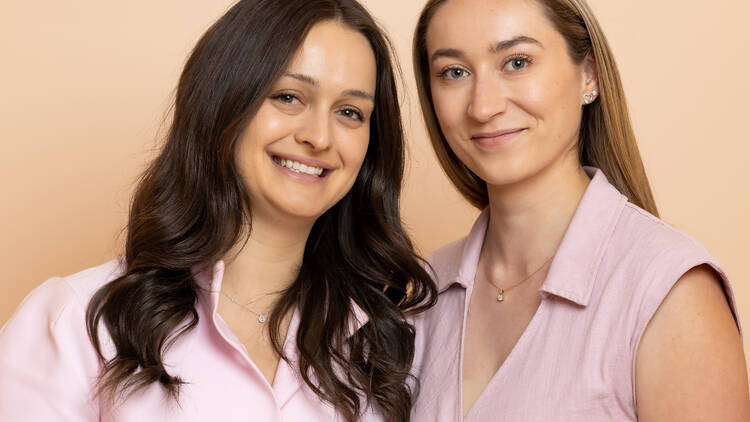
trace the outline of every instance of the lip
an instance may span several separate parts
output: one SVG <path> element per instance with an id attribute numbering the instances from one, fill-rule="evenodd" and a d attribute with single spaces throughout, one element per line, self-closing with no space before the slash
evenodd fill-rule
<path id="1" fill-rule="evenodd" d="M 525 128 L 516 128 L 512 129 L 507 129 L 491 132 L 479 133 L 471 136 L 471 139 L 482 147 L 489 148 L 504 145 L 510 142 L 527 129 Z"/>
<path id="2" fill-rule="evenodd" d="M 279 171 L 288 176 L 299 181 L 316 184 L 321 183 L 330 175 L 335 168 L 331 165 L 325 162 L 318 160 L 291 154 L 285 154 L 269 152 L 268 155 L 270 160 Z M 324 170 L 320 177 L 304 173 L 299 173 L 277 163 L 274 159 L 274 157 L 286 160 L 296 161 L 307 166 L 322 168 Z"/>
<path id="3" fill-rule="evenodd" d="M 276 157 L 287 160 L 296 161 L 311 167 L 317 167 L 322 168 L 325 170 L 333 170 L 335 167 L 323 161 L 302 156 L 290 154 L 270 152 L 268 153 L 271 158 Z"/>

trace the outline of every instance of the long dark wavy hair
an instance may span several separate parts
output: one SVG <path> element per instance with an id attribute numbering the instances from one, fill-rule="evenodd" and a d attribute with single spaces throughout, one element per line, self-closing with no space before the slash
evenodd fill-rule
<path id="1" fill-rule="evenodd" d="M 168 374 L 162 358 L 168 346 L 198 324 L 196 270 L 211 265 L 249 237 L 251 203 L 235 161 L 236 142 L 314 24 L 327 20 L 336 20 L 362 33 L 369 41 L 376 59 L 377 77 L 368 151 L 353 187 L 345 197 L 315 221 L 307 242 L 299 274 L 293 285 L 284 291 L 275 305 L 269 320 L 272 343 L 278 354 L 284 358 L 280 328 L 282 316 L 296 306 L 302 316 L 295 343 L 299 351 L 298 368 L 307 386 L 351 422 L 369 405 L 378 408 L 389 421 L 408 421 L 413 395 L 409 372 L 414 353 L 414 328 L 403 318 L 433 305 L 437 291 L 400 222 L 399 201 L 404 165 L 404 139 L 395 78 L 397 71 L 391 61 L 392 46 L 365 9 L 354 0 L 244 0 L 237 3 L 202 36 L 187 61 L 177 88 L 173 119 L 164 147 L 142 176 L 130 207 L 123 274 L 97 291 L 87 308 L 87 330 L 103 364 L 98 391 L 115 401 L 153 383 L 160 383 L 171 397 L 178 400 L 181 380 L 178 368 Z M 348 331 L 352 301 L 365 311 L 370 320 L 351 337 Z M 104 358 L 98 326 L 105 327 L 117 351 L 112 358 Z"/>

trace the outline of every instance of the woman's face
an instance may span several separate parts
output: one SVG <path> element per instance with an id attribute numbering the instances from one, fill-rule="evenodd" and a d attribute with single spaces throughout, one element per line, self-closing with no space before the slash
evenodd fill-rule
<path id="1" fill-rule="evenodd" d="M 312 28 L 283 75 L 275 84 L 241 137 L 237 157 L 238 165 L 253 205 L 253 218 L 263 215 L 277 221 L 292 217 L 313 221 L 340 200 L 352 187 L 366 154 L 370 132 L 370 117 L 373 111 L 376 82 L 375 58 L 368 40 L 360 33 L 337 22 L 328 21 L 317 24 Z"/>
<path id="2" fill-rule="evenodd" d="M 524 180 L 567 158 L 577 159 L 577 144 L 584 94 L 596 89 L 595 67 L 589 58 L 576 65 L 569 56 L 565 40 L 546 16 L 543 7 L 534 0 L 449 0 L 438 9 L 428 27 L 426 41 L 430 73 L 431 93 L 440 127 L 451 148 L 460 160 L 491 186 L 507 185 Z"/>

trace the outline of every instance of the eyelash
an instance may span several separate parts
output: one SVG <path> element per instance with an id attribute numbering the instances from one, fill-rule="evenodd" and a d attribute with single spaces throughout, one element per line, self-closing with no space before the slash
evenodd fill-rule
<path id="1" fill-rule="evenodd" d="M 294 100 L 301 102 L 296 95 L 291 93 L 281 92 L 270 97 L 274 100 L 281 102 L 282 104 L 291 105 Z M 362 113 L 356 109 L 351 107 L 346 107 L 338 112 L 345 117 L 354 120 L 362 122 L 364 121 L 364 117 Z M 352 115 L 348 116 L 344 113 L 351 112 Z M 292 102 L 288 101 L 290 98 Z"/>
<path id="2" fill-rule="evenodd" d="M 512 70 L 512 71 L 517 72 L 526 68 L 531 64 L 533 63 L 532 59 L 528 56 L 522 54 L 518 54 L 512 56 L 508 58 L 503 66 L 503 70 L 504 69 L 510 64 L 516 61 L 521 61 L 525 63 L 524 67 L 520 69 L 516 70 Z"/>
<path id="3" fill-rule="evenodd" d="M 510 57 L 506 60 L 502 68 L 503 70 L 510 64 L 516 61 L 521 61 L 526 64 L 521 69 L 510 70 L 513 72 L 517 72 L 522 70 L 526 68 L 533 63 L 532 59 L 528 56 L 520 54 L 518 54 Z M 436 76 L 445 80 L 455 80 L 461 78 L 449 78 L 448 76 L 449 72 L 459 70 L 463 72 L 468 73 L 468 71 L 460 67 L 454 66 L 450 66 L 440 71 Z"/>
<path id="4" fill-rule="evenodd" d="M 436 76 L 447 81 L 451 80 L 455 80 L 459 78 L 448 78 L 448 74 L 449 72 L 459 70 L 463 72 L 468 73 L 469 72 L 460 67 L 455 66 L 452 66 L 445 68 L 439 72 Z"/>
<path id="5" fill-rule="evenodd" d="M 300 102 L 301 102 L 299 99 L 296 95 L 291 93 L 282 92 L 271 96 L 271 99 L 278 101 L 284 104 L 291 104 L 291 102 L 285 101 L 285 97 L 290 97 L 292 101 L 296 100 Z"/>
<path id="6" fill-rule="evenodd" d="M 355 120 L 362 122 L 364 121 L 364 117 L 362 113 L 355 109 L 350 107 L 346 107 L 339 112 L 342 116 Z M 343 113 L 348 112 L 350 112 L 357 116 L 355 117 L 351 117 L 347 116 Z"/>

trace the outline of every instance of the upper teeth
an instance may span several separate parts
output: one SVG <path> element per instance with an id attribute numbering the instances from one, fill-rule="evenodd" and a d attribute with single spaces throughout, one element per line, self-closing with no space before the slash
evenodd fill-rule
<path id="1" fill-rule="evenodd" d="M 275 161 L 282 166 L 299 173 L 303 173 L 316 176 L 319 176 L 323 173 L 324 169 L 319 167 L 308 166 L 299 162 L 290 160 L 276 158 Z"/>

